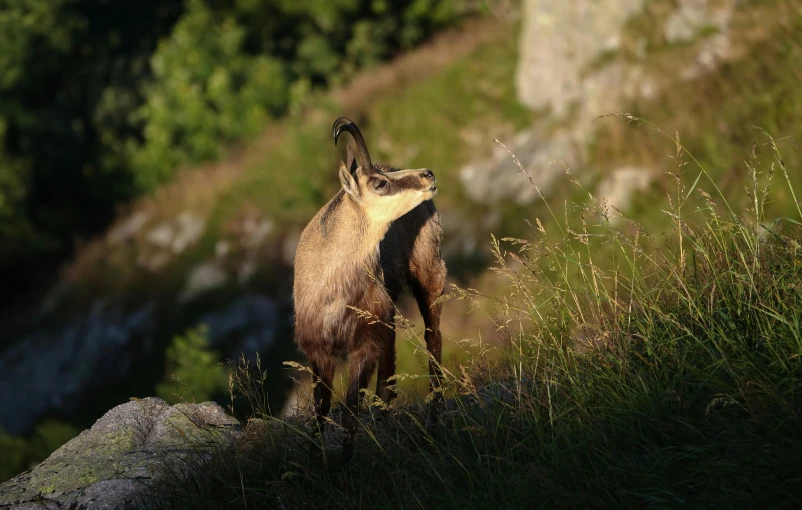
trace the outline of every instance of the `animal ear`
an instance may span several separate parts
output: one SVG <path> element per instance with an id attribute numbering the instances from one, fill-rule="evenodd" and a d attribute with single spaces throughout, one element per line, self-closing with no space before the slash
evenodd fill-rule
<path id="1" fill-rule="evenodd" d="M 347 146 L 347 151 L 345 165 L 349 172 L 354 173 L 358 166 L 356 162 L 352 147 L 349 143 Z"/>
<path id="2" fill-rule="evenodd" d="M 345 192 L 352 196 L 352 197 L 359 200 L 360 193 L 355 177 L 348 170 L 345 163 L 341 162 L 339 169 L 339 175 L 342 186 Z"/>

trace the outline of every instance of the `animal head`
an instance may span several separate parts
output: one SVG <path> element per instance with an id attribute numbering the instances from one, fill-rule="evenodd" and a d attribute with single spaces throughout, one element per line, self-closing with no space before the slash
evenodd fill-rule
<path id="1" fill-rule="evenodd" d="M 363 211 L 372 224 L 388 224 L 406 214 L 421 203 L 434 197 L 437 191 L 434 174 L 427 168 L 418 169 L 396 170 L 384 165 L 373 164 L 359 128 L 349 119 L 341 117 L 333 124 L 333 133 L 335 145 L 342 131 L 350 133 L 357 145 L 356 159 L 349 145 L 347 159 L 348 163 L 340 162 L 339 175 L 343 190 Z"/>

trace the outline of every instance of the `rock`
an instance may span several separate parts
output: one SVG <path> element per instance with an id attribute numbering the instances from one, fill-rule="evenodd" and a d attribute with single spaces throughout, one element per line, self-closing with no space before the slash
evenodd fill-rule
<path id="1" fill-rule="evenodd" d="M 680 78 L 685 81 L 692 80 L 707 74 L 716 69 L 720 63 L 726 60 L 730 57 L 730 49 L 731 47 L 729 37 L 725 34 L 717 34 L 707 38 L 699 44 L 699 51 L 694 61 L 687 67 L 680 72 Z"/>
<path id="2" fill-rule="evenodd" d="M 550 110 L 550 121 L 559 120 L 565 126 L 552 134 L 543 135 L 537 127 L 519 134 L 507 146 L 516 155 L 531 178 L 523 177 L 507 151 L 497 147 L 490 159 L 464 167 L 460 172 L 460 178 L 467 195 L 478 202 L 489 203 L 511 200 L 519 204 L 531 203 L 549 192 L 566 172 L 566 165 L 576 176 L 582 172 L 586 148 L 595 131 L 592 121 L 599 115 L 619 108 L 623 98 L 641 95 L 642 72 L 638 66 L 627 67 L 616 61 L 595 70 L 589 69 L 590 65 L 606 52 L 615 51 L 620 44 L 622 31 L 627 20 L 642 9 L 643 0 L 604 1 L 575 3 L 558 0 L 525 0 L 516 85 L 519 100 L 534 110 Z"/>
<path id="3" fill-rule="evenodd" d="M 692 80 L 712 71 L 723 61 L 729 58 L 731 45 L 728 31 L 738 0 L 723 0 L 716 2 L 710 2 L 706 0 L 680 0 L 678 9 L 668 17 L 664 25 L 664 36 L 667 42 L 673 44 L 688 43 L 700 36 L 706 28 L 713 28 L 716 33 L 707 36 L 699 44 L 699 48 L 696 59 L 687 67 L 680 72 L 680 79 L 685 80 Z"/>
<path id="4" fill-rule="evenodd" d="M 465 166 L 460 172 L 460 180 L 468 196 L 476 201 L 484 203 L 495 203 L 502 200 L 512 200 L 519 204 L 529 203 L 539 198 L 538 188 L 542 194 L 548 193 L 559 177 L 565 174 L 565 168 L 562 163 L 571 168 L 578 164 L 579 151 L 569 133 L 559 134 L 549 139 L 538 139 L 531 131 L 525 131 L 516 136 L 507 147 L 517 158 L 532 180 L 523 175 L 511 156 L 503 147 L 498 147 L 489 160 Z"/>
<path id="5" fill-rule="evenodd" d="M 706 0 L 679 0 L 678 9 L 671 14 L 665 22 L 663 31 L 666 41 L 671 44 L 689 42 L 695 39 L 705 28 L 712 27 L 719 32 L 726 32 L 734 11 L 736 0 L 713 2 Z"/>
<path id="6" fill-rule="evenodd" d="M 677 9 L 669 14 L 662 29 L 668 43 L 692 42 L 710 26 L 717 32 L 706 36 L 698 42 L 696 58 L 685 68 L 668 77 L 651 76 L 642 63 L 619 59 L 599 60 L 608 53 L 614 53 L 620 45 L 627 21 L 643 9 L 644 0 L 599 0 L 595 2 L 566 2 L 562 0 L 524 0 L 519 59 L 516 74 L 516 90 L 520 102 L 535 110 L 548 113 L 547 117 L 541 116 L 530 132 L 519 133 L 513 141 L 502 140 L 519 159 L 537 187 L 546 195 L 564 172 L 562 161 L 578 176 L 585 168 L 585 151 L 596 132 L 595 118 L 607 112 L 621 111 L 629 100 L 637 98 L 656 99 L 665 81 L 689 80 L 710 72 L 731 56 L 732 50 L 728 32 L 738 0 L 679 0 Z M 533 185 L 519 176 L 520 172 L 505 150 L 498 148 L 488 160 L 470 164 L 460 171 L 460 178 L 467 195 L 478 202 L 489 203 L 510 200 L 523 204 L 538 200 L 539 194 Z M 641 61 L 648 58 L 646 40 L 636 41 L 636 54 Z M 548 135 L 541 135 L 544 126 L 550 126 Z"/>
<path id="7" fill-rule="evenodd" d="M 567 114 L 572 103 L 583 99 L 582 74 L 587 66 L 602 54 L 617 49 L 620 34 L 627 20 L 642 9 L 643 0 L 602 0 L 594 2 L 569 2 L 562 0 L 524 0 L 519 59 L 516 75 L 516 91 L 521 103 L 535 110 L 550 108 L 553 116 L 560 118 Z"/>
<path id="8" fill-rule="evenodd" d="M 151 217 L 151 213 L 147 211 L 138 211 L 121 223 L 110 230 L 107 236 L 107 241 L 113 244 L 120 244 L 134 238 Z"/>
<path id="9" fill-rule="evenodd" d="M 229 252 L 231 248 L 230 247 L 230 243 L 225 240 L 219 240 L 215 246 L 215 255 L 221 258 L 225 257 Z"/>
<path id="10" fill-rule="evenodd" d="M 159 505 L 153 488 L 171 471 L 160 467 L 170 465 L 171 469 L 200 470 L 218 448 L 233 447 L 242 432 L 241 425 L 214 403 L 169 405 L 156 397 L 124 403 L 110 410 L 90 428 L 64 445 L 36 467 L 0 485 L 0 508 L 35 509 L 44 508 L 107 509 L 145 508 Z"/>
<path id="11" fill-rule="evenodd" d="M 204 219 L 185 210 L 177 216 L 158 225 L 147 233 L 146 238 L 148 242 L 158 248 L 164 249 L 168 249 L 175 255 L 182 253 L 185 249 L 198 241 L 205 231 L 206 225 Z"/>
<path id="12" fill-rule="evenodd" d="M 56 410 L 66 412 L 72 411 L 87 393 L 113 380 L 119 380 L 129 375 L 135 351 L 144 348 L 145 352 L 152 347 L 155 325 L 155 304 L 148 303 L 129 313 L 120 306 L 98 300 L 93 305 L 89 313 L 76 318 L 57 330 L 40 330 L 23 337 L 0 354 L 0 408 L 9 411 L 0 413 L 0 428 L 12 434 L 23 433 L 44 413 Z"/>
<path id="13" fill-rule="evenodd" d="M 613 206 L 621 210 L 625 210 L 629 207 L 633 194 L 638 191 L 642 191 L 647 189 L 652 180 L 652 173 L 649 169 L 637 167 L 624 167 L 615 170 L 602 181 L 598 186 L 596 194 L 598 199 L 602 201 L 606 200 L 608 206 Z"/>
<path id="14" fill-rule="evenodd" d="M 248 359 L 255 359 L 255 353 L 267 350 L 275 341 L 281 320 L 279 316 L 279 306 L 272 300 L 264 296 L 253 294 L 243 296 L 224 309 L 203 316 L 199 322 L 208 326 L 208 337 L 211 348 L 219 349 L 220 345 L 232 338 L 239 338 L 238 344 L 228 354 L 229 359 L 238 359 L 242 354 Z"/>
<path id="15" fill-rule="evenodd" d="M 224 285 L 228 282 L 228 275 L 217 261 L 211 260 L 202 263 L 194 267 L 190 272 L 183 288 L 179 296 L 179 301 L 184 303 L 196 298 L 203 293 L 220 287 Z"/>
<path id="16" fill-rule="evenodd" d="M 148 232 L 146 238 L 150 243 L 160 248 L 168 248 L 173 240 L 174 234 L 173 228 L 170 222 L 166 222 L 159 225 Z"/>
<path id="17" fill-rule="evenodd" d="M 189 246 L 197 242 L 201 237 L 205 231 L 206 224 L 203 219 L 190 213 L 185 211 L 178 215 L 176 219 L 176 231 L 171 246 L 172 252 L 177 255 L 183 252 Z"/>
<path id="18" fill-rule="evenodd" d="M 242 230 L 241 243 L 244 248 L 253 248 L 261 245 L 274 229 L 274 225 L 271 219 L 267 218 L 259 219 L 248 217 L 243 221 Z"/>
<path id="19" fill-rule="evenodd" d="M 137 261 L 139 265 L 146 268 L 151 271 L 155 272 L 158 271 L 167 265 L 172 260 L 168 251 L 160 251 L 149 255 L 145 254 L 140 254 Z"/>
<path id="20" fill-rule="evenodd" d="M 690 41 L 696 37 L 700 30 L 705 25 L 704 16 L 707 9 L 707 0 L 680 0 L 678 9 L 669 16 L 664 25 L 664 36 L 667 42 L 673 44 Z"/>

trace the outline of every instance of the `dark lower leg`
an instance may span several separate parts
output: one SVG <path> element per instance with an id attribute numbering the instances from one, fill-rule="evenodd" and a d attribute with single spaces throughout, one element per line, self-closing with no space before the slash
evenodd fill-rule
<path id="1" fill-rule="evenodd" d="M 334 362 L 331 363 L 312 363 L 313 376 L 312 381 L 314 385 L 313 394 L 314 404 L 317 426 L 315 434 L 323 434 L 325 419 L 330 410 L 334 372 Z"/>
<path id="2" fill-rule="evenodd" d="M 376 395 L 388 406 L 397 395 L 395 388 L 395 381 L 388 382 L 388 379 L 395 375 L 396 365 L 395 338 L 395 332 L 394 329 L 388 336 L 382 344 L 382 350 L 379 357 L 377 380 Z"/>
<path id="3" fill-rule="evenodd" d="M 343 454 L 346 461 L 351 458 L 353 451 L 353 442 L 355 436 L 362 396 L 362 390 L 367 387 L 369 377 L 375 365 L 371 365 L 363 361 L 352 361 L 349 377 L 349 385 L 346 400 L 346 410 L 343 419 L 343 425 L 345 429 L 345 434 L 343 446 Z"/>
<path id="4" fill-rule="evenodd" d="M 436 423 L 437 419 L 437 410 L 441 396 L 439 389 L 441 384 L 442 376 L 441 364 L 442 358 L 442 337 L 439 329 L 441 306 L 439 304 L 427 309 L 429 313 L 424 313 L 424 320 L 426 328 L 425 337 L 429 359 L 430 392 L 432 396 L 427 412 L 426 424 L 427 428 Z"/>

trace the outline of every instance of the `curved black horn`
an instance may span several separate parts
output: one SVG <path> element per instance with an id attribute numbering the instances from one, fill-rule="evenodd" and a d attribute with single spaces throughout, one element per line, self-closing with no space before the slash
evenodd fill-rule
<path id="1" fill-rule="evenodd" d="M 371 171 L 375 171 L 370 156 L 362 135 L 359 129 L 353 121 L 344 117 L 340 117 L 333 123 L 333 134 L 335 145 L 336 145 L 341 132 L 345 131 L 351 134 L 357 146 L 357 153 L 360 165 L 364 170 Z"/>

